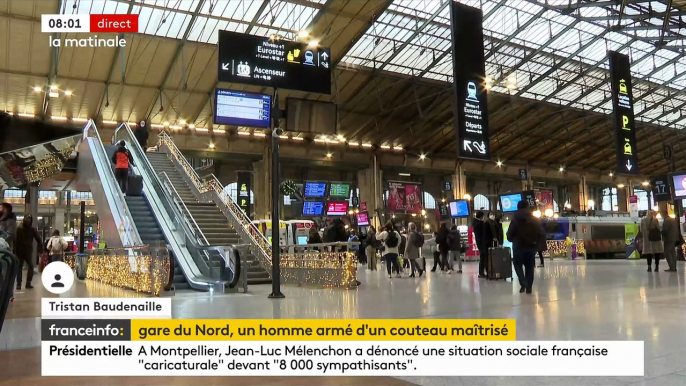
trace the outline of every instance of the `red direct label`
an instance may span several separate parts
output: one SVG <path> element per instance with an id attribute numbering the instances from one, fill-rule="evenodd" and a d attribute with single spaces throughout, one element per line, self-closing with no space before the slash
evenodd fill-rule
<path id="1" fill-rule="evenodd" d="M 111 33 L 122 33 L 127 32 L 138 33 L 138 19 L 139 15 L 135 14 L 131 15 L 127 14 L 92 14 L 90 17 L 90 32 Z"/>

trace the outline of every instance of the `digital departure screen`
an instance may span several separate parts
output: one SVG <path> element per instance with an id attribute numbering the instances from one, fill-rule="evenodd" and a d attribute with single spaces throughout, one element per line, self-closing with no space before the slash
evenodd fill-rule
<path id="1" fill-rule="evenodd" d="M 303 206 L 302 215 L 308 217 L 314 217 L 323 216 L 324 206 L 324 202 L 318 201 L 304 201 Z"/>
<path id="2" fill-rule="evenodd" d="M 321 198 L 326 197 L 326 190 L 327 182 L 305 182 L 304 193 L 306 198 Z"/>
<path id="3" fill-rule="evenodd" d="M 310 47 L 307 43 L 289 41 L 220 30 L 218 40 L 218 80 L 225 82 L 248 84 L 326 94 L 331 94 L 331 54 L 329 48 L 321 47 Z"/>
<path id="4" fill-rule="evenodd" d="M 449 202 L 450 213 L 451 218 L 460 218 L 469 217 L 469 206 L 467 200 L 457 200 Z"/>
<path id="5" fill-rule="evenodd" d="M 256 127 L 266 128 L 270 126 L 270 119 L 271 99 L 271 95 L 248 93 L 223 89 L 216 89 L 214 109 L 214 124 Z"/>
<path id="6" fill-rule="evenodd" d="M 518 203 L 522 200 L 522 196 L 520 192 L 515 194 L 504 195 L 500 197 L 501 207 L 503 212 L 505 213 L 512 212 L 516 212 Z"/>
<path id="7" fill-rule="evenodd" d="M 344 216 L 347 214 L 348 208 L 348 202 L 329 202 L 327 206 L 327 216 Z"/>
<path id="8" fill-rule="evenodd" d="M 331 184 L 330 182 L 329 196 L 332 197 L 341 197 L 348 198 L 350 195 L 350 184 L 348 183 L 338 183 L 332 182 Z"/>

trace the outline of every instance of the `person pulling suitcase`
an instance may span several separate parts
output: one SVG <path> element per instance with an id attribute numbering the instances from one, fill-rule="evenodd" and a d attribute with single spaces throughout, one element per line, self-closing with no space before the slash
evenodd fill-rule
<path id="1" fill-rule="evenodd" d="M 118 147 L 112 157 L 112 161 L 115 165 L 115 170 L 114 172 L 115 178 L 120 187 L 123 194 L 126 195 L 128 186 L 129 172 L 130 166 L 135 166 L 132 155 L 126 147 L 126 143 L 123 140 L 118 143 Z"/>

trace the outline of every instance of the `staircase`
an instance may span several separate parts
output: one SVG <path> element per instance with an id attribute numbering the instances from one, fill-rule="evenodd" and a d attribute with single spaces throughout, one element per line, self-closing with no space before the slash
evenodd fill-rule
<path id="1" fill-rule="evenodd" d="M 165 172 L 184 203 L 188 209 L 188 215 L 193 218 L 210 245 L 233 245 L 240 244 L 239 235 L 231 226 L 228 220 L 215 203 L 199 203 L 190 187 L 165 153 L 148 152 L 146 153 L 151 164 L 157 174 Z M 247 273 L 248 285 L 272 283 L 270 277 L 254 256 L 250 253 L 246 258 L 247 267 L 242 267 Z"/>

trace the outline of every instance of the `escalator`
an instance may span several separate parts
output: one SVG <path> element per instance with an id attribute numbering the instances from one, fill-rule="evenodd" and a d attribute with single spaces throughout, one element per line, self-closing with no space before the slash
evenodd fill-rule
<path id="1" fill-rule="evenodd" d="M 150 221 L 150 215 L 136 220 L 138 208 L 149 210 L 159 227 L 159 233 L 150 230 L 150 237 L 163 236 L 176 260 L 175 281 L 181 286 L 180 279 L 184 276 L 190 288 L 198 290 L 209 290 L 215 288 L 218 283 L 230 288 L 237 284 L 240 270 L 240 259 L 231 244 L 213 244 L 207 240 L 180 197 L 175 185 L 169 180 L 166 174 L 158 175 L 145 153 L 135 139 L 131 130 L 127 124 L 123 124 L 114 132 L 113 143 L 124 140 L 133 157 L 136 173 L 143 178 L 143 197 L 148 208 L 143 208 L 141 203 L 131 201 L 131 210 L 134 210 L 134 221 Z"/>
<path id="2" fill-rule="evenodd" d="M 103 239 L 109 247 L 165 244 L 176 262 L 175 266 L 174 283 L 176 289 L 213 290 L 219 283 L 229 288 L 236 285 L 233 272 L 237 272 L 235 251 L 229 248 L 200 247 L 195 239 L 195 235 L 173 204 L 153 171 L 140 147 L 136 148 L 137 144 L 129 140 L 127 148 L 131 151 L 134 162 L 131 174 L 141 176 L 143 183 L 143 196 L 123 196 L 116 182 L 110 159 L 115 147 L 104 146 L 95 125 L 91 121 L 84 130 L 83 139 L 79 148 L 78 184 L 82 189 L 86 184 L 93 194 L 103 233 Z"/>

